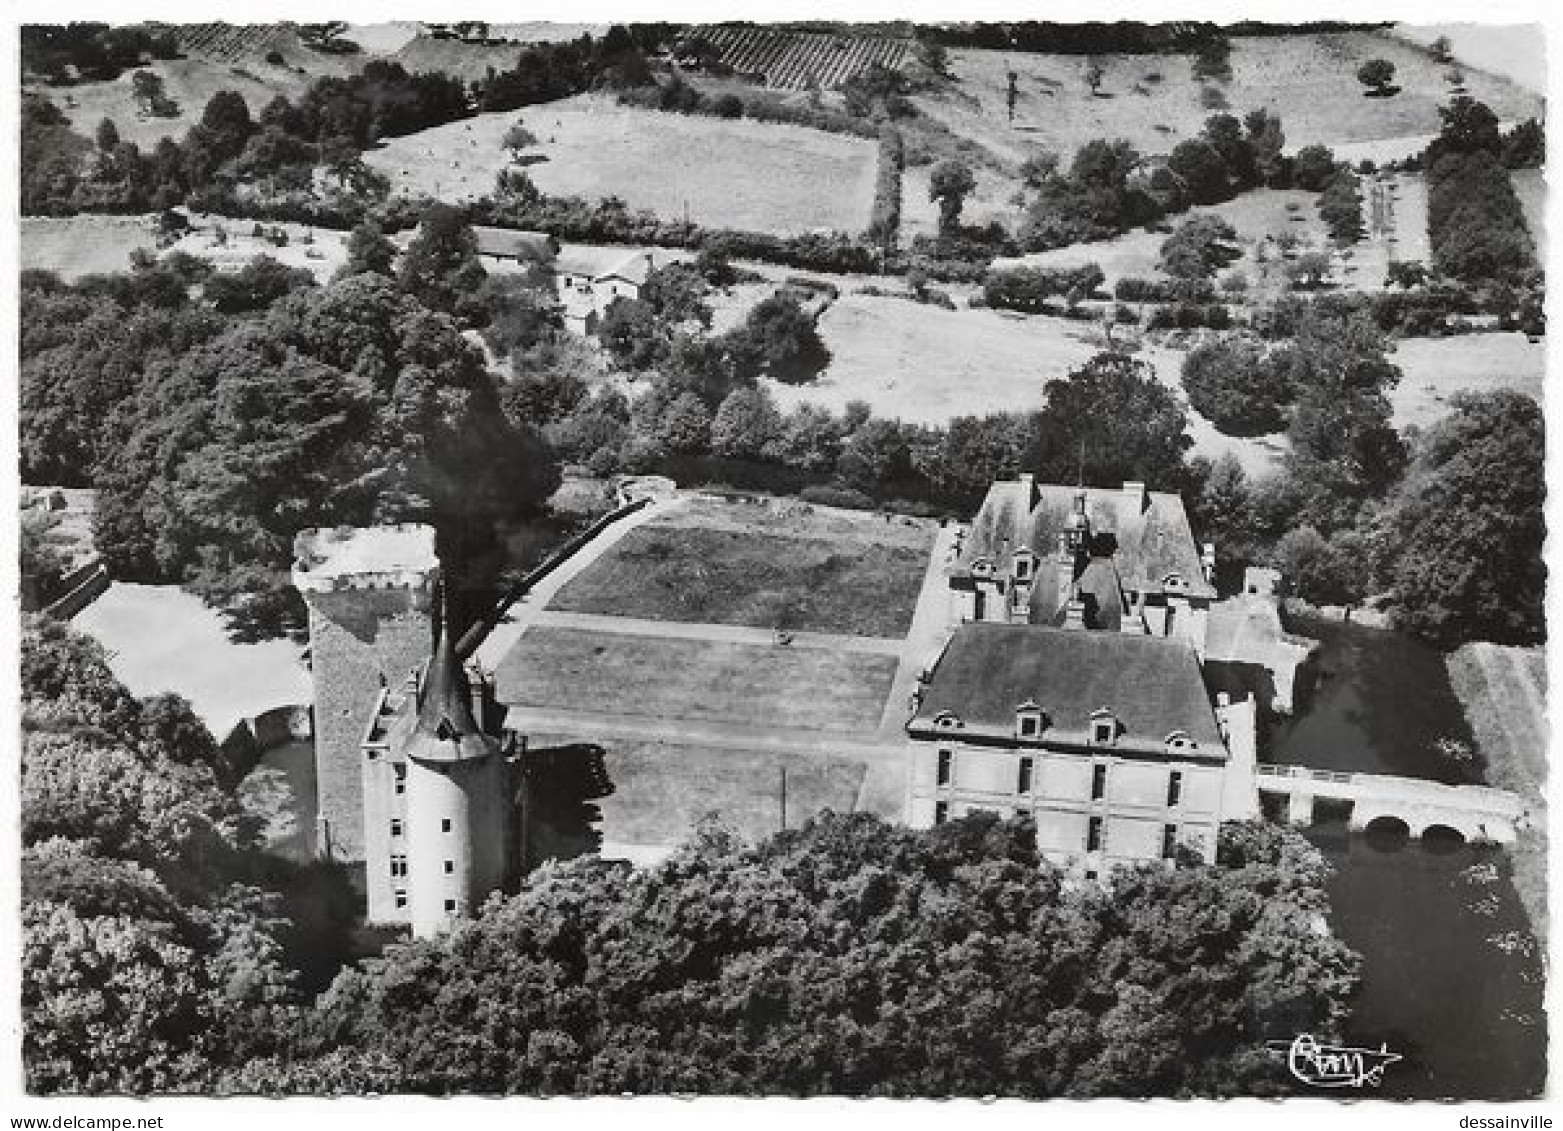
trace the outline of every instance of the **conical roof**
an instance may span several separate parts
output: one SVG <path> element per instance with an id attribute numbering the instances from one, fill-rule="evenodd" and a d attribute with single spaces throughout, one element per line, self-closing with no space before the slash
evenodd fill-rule
<path id="1" fill-rule="evenodd" d="M 406 747 L 407 757 L 428 762 L 453 762 L 485 757 L 496 748 L 493 739 L 482 731 L 472 712 L 470 684 L 455 654 L 455 635 L 450 629 L 442 602 L 439 639 L 420 686 L 416 720 Z"/>

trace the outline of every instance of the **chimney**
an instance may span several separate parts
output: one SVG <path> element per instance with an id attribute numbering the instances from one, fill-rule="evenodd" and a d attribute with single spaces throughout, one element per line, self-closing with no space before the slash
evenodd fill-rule
<path id="1" fill-rule="evenodd" d="M 1065 606 L 1065 620 L 1063 625 L 1064 629 L 1084 630 L 1086 626 L 1084 621 L 1085 603 L 1077 597 L 1071 597 Z"/>
<path id="2" fill-rule="evenodd" d="M 1212 583 L 1216 567 L 1216 551 L 1215 544 L 1211 542 L 1205 542 L 1202 547 L 1201 566 L 1204 579 L 1207 583 Z"/>
<path id="3" fill-rule="evenodd" d="M 1021 472 L 1017 478 L 1021 488 L 1027 511 L 1033 509 L 1037 501 L 1037 497 L 1035 489 L 1034 476 L 1032 472 Z"/>
<path id="4" fill-rule="evenodd" d="M 1121 505 L 1126 516 L 1136 517 L 1142 513 L 1146 504 L 1146 490 L 1144 481 L 1125 481 L 1121 490 Z"/>

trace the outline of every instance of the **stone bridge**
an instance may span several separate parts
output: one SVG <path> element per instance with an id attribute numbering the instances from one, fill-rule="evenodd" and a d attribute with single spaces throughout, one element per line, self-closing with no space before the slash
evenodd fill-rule
<path id="1" fill-rule="evenodd" d="M 1315 798 L 1351 802 L 1349 826 L 1356 830 L 1385 827 L 1403 827 L 1410 836 L 1420 837 L 1435 828 L 1454 832 L 1468 842 L 1513 843 L 1519 830 L 1529 824 L 1529 813 L 1523 800 L 1516 794 L 1485 786 L 1466 785 L 1454 786 L 1421 779 L 1317 770 L 1301 766 L 1261 764 L 1256 767 L 1255 784 L 1259 792 L 1284 796 L 1287 800 L 1286 817 L 1292 825 L 1311 825 Z"/>

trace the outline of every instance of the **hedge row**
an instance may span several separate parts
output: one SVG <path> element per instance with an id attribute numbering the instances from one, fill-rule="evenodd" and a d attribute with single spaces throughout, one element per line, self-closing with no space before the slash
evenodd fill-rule
<path id="1" fill-rule="evenodd" d="M 904 167 L 905 147 L 899 130 L 889 124 L 880 131 L 874 201 L 867 235 L 870 240 L 883 246 L 893 245 L 899 233 L 901 219 L 902 175 Z"/>
<path id="2" fill-rule="evenodd" d="M 1212 303 L 1216 297 L 1215 286 L 1207 279 L 1179 279 L 1165 280 L 1134 277 L 1123 277 L 1114 286 L 1114 298 L 1124 302 L 1180 303 Z"/>

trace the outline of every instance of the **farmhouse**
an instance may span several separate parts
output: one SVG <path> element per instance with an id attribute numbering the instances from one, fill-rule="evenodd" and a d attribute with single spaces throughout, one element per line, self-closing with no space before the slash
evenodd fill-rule
<path id="1" fill-rule="evenodd" d="M 566 325 L 577 333 L 592 333 L 609 305 L 618 298 L 638 299 L 654 264 L 651 252 L 634 252 L 627 254 L 618 249 L 586 250 L 572 249 L 554 263 L 556 283 Z"/>
<path id="2" fill-rule="evenodd" d="M 1215 566 L 1214 545 L 1196 546 L 1183 504 L 1177 494 L 1147 491 L 1143 482 L 1125 482 L 1120 490 L 1036 484 L 1030 474 L 1013 481 L 993 483 L 948 575 L 956 621 L 1064 626 L 1119 633 L 1181 637 L 1203 657 L 1207 614 L 1216 592 L 1210 580 Z"/>
<path id="3" fill-rule="evenodd" d="M 1181 847 L 1213 860 L 1220 821 L 1256 815 L 1252 778 L 1255 753 L 1255 701 L 1210 705 L 1196 652 L 1187 639 L 1024 624 L 966 623 L 957 629 L 931 676 L 907 729 L 909 760 L 907 819 L 913 827 L 928 827 L 981 810 L 1034 815 L 1039 849 L 1047 859 L 1093 878 L 1119 863 L 1173 858 Z"/>

